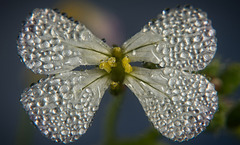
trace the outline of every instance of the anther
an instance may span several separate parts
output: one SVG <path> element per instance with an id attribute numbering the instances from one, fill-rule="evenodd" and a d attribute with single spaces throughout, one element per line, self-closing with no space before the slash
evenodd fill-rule
<path id="1" fill-rule="evenodd" d="M 110 73 L 112 69 L 111 70 L 111 66 L 107 63 L 109 62 L 101 61 L 100 65 L 99 63 L 99 68 L 104 70 L 109 73 Z"/>
<path id="2" fill-rule="evenodd" d="M 115 57 L 110 57 L 108 60 L 108 64 L 112 67 L 116 67 L 117 66 L 116 59 Z"/>
<path id="3" fill-rule="evenodd" d="M 122 65 L 126 73 L 128 73 L 132 72 L 132 68 L 130 64 L 128 63 L 130 63 L 130 59 L 126 56 L 122 59 Z"/>

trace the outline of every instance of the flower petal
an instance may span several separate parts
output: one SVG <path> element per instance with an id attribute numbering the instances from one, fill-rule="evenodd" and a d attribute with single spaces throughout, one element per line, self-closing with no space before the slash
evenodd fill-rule
<path id="1" fill-rule="evenodd" d="M 171 9 L 163 11 L 156 19 L 149 22 L 140 32 L 133 36 L 133 37 L 123 44 L 124 54 L 128 56 L 132 62 L 137 61 L 141 61 L 150 62 L 158 64 L 162 67 L 174 67 L 178 69 L 180 68 L 184 70 L 195 71 L 204 69 L 211 61 L 215 54 L 217 45 L 216 42 L 215 31 L 212 27 L 211 22 L 207 17 L 207 14 L 200 9 L 195 9 L 192 7 L 182 7 L 180 8 Z"/>
<path id="2" fill-rule="evenodd" d="M 38 83 L 25 90 L 21 96 L 21 101 L 25 109 L 28 113 L 31 119 L 44 135 L 53 140 L 57 142 L 61 142 L 65 143 L 72 142 L 76 140 L 87 131 L 88 128 L 91 124 L 92 119 L 95 113 L 98 109 L 101 99 L 105 91 L 108 87 L 111 81 L 106 77 L 102 71 L 98 70 L 88 70 L 80 72 L 78 71 L 64 73 L 51 77 L 42 80 Z"/>
<path id="3" fill-rule="evenodd" d="M 145 112 L 149 119 L 153 124 L 155 128 L 165 136 L 173 140 L 178 141 L 183 141 L 188 140 L 196 136 L 204 130 L 209 123 L 217 109 L 218 105 L 218 97 L 213 85 L 207 79 L 201 75 L 197 74 L 192 74 L 182 71 L 170 68 L 166 68 L 154 70 L 147 69 L 134 67 L 132 73 L 126 77 L 125 84 L 132 90 L 139 100 L 142 105 Z"/>
<path id="4" fill-rule="evenodd" d="M 98 65 L 101 59 L 106 59 L 110 53 L 110 47 L 103 42 L 99 39 L 94 36 L 85 26 L 81 24 L 75 23 L 64 16 L 50 9 L 35 9 L 30 17 L 26 21 L 20 34 L 18 40 L 18 51 L 23 61 L 29 69 L 36 73 L 43 74 L 54 74 L 68 71 L 73 69 L 78 66 L 83 65 Z"/>

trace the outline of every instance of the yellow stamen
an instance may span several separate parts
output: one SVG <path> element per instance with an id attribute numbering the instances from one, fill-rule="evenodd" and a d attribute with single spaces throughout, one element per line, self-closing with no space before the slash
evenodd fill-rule
<path id="1" fill-rule="evenodd" d="M 124 68 L 126 73 L 131 73 L 132 72 L 132 68 L 130 64 L 126 64 Z"/>
<path id="2" fill-rule="evenodd" d="M 101 61 L 100 65 L 99 63 L 99 68 L 102 69 L 103 69 L 107 72 L 110 73 L 112 69 L 111 70 L 111 66 L 107 63 L 109 62 Z"/>
<path id="3" fill-rule="evenodd" d="M 126 73 L 128 73 L 132 72 L 132 68 L 130 64 L 128 63 L 130 63 L 130 59 L 126 56 L 122 59 L 122 65 Z"/>
<path id="4" fill-rule="evenodd" d="M 112 67 L 116 67 L 117 66 L 116 59 L 115 57 L 110 57 L 108 60 L 108 64 Z"/>
<path id="5" fill-rule="evenodd" d="M 117 82 L 112 81 L 111 84 L 111 89 L 114 89 L 112 90 L 116 89 L 117 86 L 118 88 L 119 83 Z"/>

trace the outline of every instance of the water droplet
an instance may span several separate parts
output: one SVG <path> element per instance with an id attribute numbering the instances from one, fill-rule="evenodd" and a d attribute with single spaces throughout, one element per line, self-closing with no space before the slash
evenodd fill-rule
<path id="1" fill-rule="evenodd" d="M 175 126 L 180 126 L 181 124 L 182 123 L 178 120 L 177 120 L 174 122 Z"/>
<path id="2" fill-rule="evenodd" d="M 64 50 L 62 53 L 63 56 L 70 56 L 72 53 L 72 51 L 70 50 Z"/>
<path id="3" fill-rule="evenodd" d="M 169 63 L 170 61 L 169 57 L 165 57 L 162 59 L 166 62 L 164 63 Z"/>
<path id="4" fill-rule="evenodd" d="M 136 51 L 134 49 L 132 52 L 133 57 L 135 54 L 136 56 Z"/>
<path id="5" fill-rule="evenodd" d="M 80 64 L 81 60 L 79 57 L 75 57 L 73 58 L 69 58 L 68 61 L 65 62 L 65 64 L 70 65 L 74 65 L 72 66 L 79 64 Z"/>
<path id="6" fill-rule="evenodd" d="M 160 65 L 159 63 L 160 67 L 164 67 L 165 65 L 165 63 L 164 62 L 160 62 Z"/>
<path id="7" fill-rule="evenodd" d="M 157 45 L 156 50 L 157 52 L 162 53 L 163 49 L 167 47 L 165 43 L 161 42 Z"/>
<path id="8" fill-rule="evenodd" d="M 170 49 L 169 51 L 169 49 L 165 47 L 164 49 L 163 47 L 162 53 L 165 54 L 169 54 Z"/>
<path id="9" fill-rule="evenodd" d="M 180 91 L 178 89 L 174 89 L 172 92 L 172 93 L 177 94 L 179 94 Z"/>
<path id="10" fill-rule="evenodd" d="M 51 61 L 51 57 L 49 56 L 45 56 L 47 57 L 42 57 L 39 59 L 43 62 L 50 62 Z"/>
<path id="11" fill-rule="evenodd" d="M 59 91 L 62 93 L 67 93 L 68 92 L 70 88 L 66 85 L 64 85 L 60 87 Z"/>
<path id="12" fill-rule="evenodd" d="M 176 81 L 176 79 L 174 78 L 170 78 L 168 82 L 168 84 L 171 88 L 172 87 L 175 85 Z"/>
<path id="13" fill-rule="evenodd" d="M 174 50 L 175 52 L 179 52 L 180 48 L 180 46 L 176 45 L 175 44 Z"/>
<path id="14" fill-rule="evenodd" d="M 210 29 L 207 34 L 210 38 L 211 37 L 215 35 L 215 30 L 214 29 Z"/>
<path id="15" fill-rule="evenodd" d="M 35 37 L 34 42 L 37 43 L 41 43 L 41 39 L 37 37 Z"/>
<path id="16" fill-rule="evenodd" d="M 211 56 L 207 54 L 205 54 L 204 56 L 203 54 L 203 59 L 205 62 L 210 60 L 211 58 Z"/>
<path id="17" fill-rule="evenodd" d="M 190 106 L 191 104 L 191 102 L 190 101 L 186 101 L 185 104 Z"/>
<path id="18" fill-rule="evenodd" d="M 182 58 L 186 58 L 184 59 L 188 58 L 189 54 L 188 52 L 181 52 L 180 57 Z"/>
<path id="19" fill-rule="evenodd" d="M 179 97 L 177 96 L 173 96 L 172 99 L 173 102 L 175 102 L 179 100 Z"/>
<path id="20" fill-rule="evenodd" d="M 81 39 L 84 40 L 88 40 L 92 37 L 91 36 L 90 32 L 86 31 L 83 31 L 81 34 Z"/>
<path id="21" fill-rule="evenodd" d="M 163 71 L 164 74 L 167 75 L 171 73 L 172 71 L 173 70 L 169 68 L 165 68 Z"/>
<path id="22" fill-rule="evenodd" d="M 68 133 L 68 131 L 66 130 L 62 130 L 61 133 L 61 135 L 67 135 Z"/>
<path id="23" fill-rule="evenodd" d="M 43 68 L 46 69 L 50 69 L 54 67 L 54 65 L 50 63 L 51 64 L 47 64 L 43 65 Z"/>
<path id="24" fill-rule="evenodd" d="M 88 97 L 88 93 L 84 93 L 82 96 L 84 97 L 82 98 L 87 98 Z"/>
<path id="25" fill-rule="evenodd" d="M 142 30 L 142 32 L 146 32 L 150 29 L 149 28 L 145 26 Z"/>
<path id="26" fill-rule="evenodd" d="M 45 48 L 49 48 L 50 47 L 50 43 L 48 41 L 44 41 L 42 44 L 42 47 Z"/>
<path id="27" fill-rule="evenodd" d="M 80 135 L 84 134 L 86 131 L 85 129 L 80 129 L 79 132 Z"/>
<path id="28" fill-rule="evenodd" d="M 216 51 L 216 47 L 214 46 L 210 46 L 209 49 L 211 51 Z"/>
<path id="29" fill-rule="evenodd" d="M 193 42 L 200 42 L 201 40 L 200 36 L 196 36 L 193 38 Z"/>

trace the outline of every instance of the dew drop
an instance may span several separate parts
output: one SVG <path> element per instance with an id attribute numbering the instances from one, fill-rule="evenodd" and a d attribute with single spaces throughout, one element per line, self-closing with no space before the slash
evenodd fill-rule
<path id="1" fill-rule="evenodd" d="M 169 49 L 167 48 L 163 48 L 162 53 L 165 54 L 169 54 Z"/>
<path id="2" fill-rule="evenodd" d="M 136 51 L 134 49 L 132 52 L 133 57 L 134 56 L 136 55 Z"/>
<path id="3" fill-rule="evenodd" d="M 67 93 L 69 91 L 69 87 L 66 85 L 64 85 L 60 87 L 59 91 L 62 93 Z"/>
<path id="4" fill-rule="evenodd" d="M 41 39 L 37 37 L 34 39 L 35 44 L 36 43 L 40 43 L 41 41 Z"/>
<path id="5" fill-rule="evenodd" d="M 170 78 L 168 82 L 168 85 L 171 87 L 173 87 L 176 82 L 177 81 L 173 78 Z"/>
<path id="6" fill-rule="evenodd" d="M 50 43 L 48 41 L 44 41 L 42 44 L 42 47 L 45 48 L 49 48 L 50 47 Z"/>
<path id="7" fill-rule="evenodd" d="M 168 68 L 165 68 L 163 71 L 164 74 L 167 75 L 171 73 L 172 73 L 172 69 Z"/>
<path id="8" fill-rule="evenodd" d="M 157 45 L 156 50 L 157 52 L 162 53 L 163 49 L 167 47 L 165 43 L 161 43 L 161 42 Z"/>
<path id="9" fill-rule="evenodd" d="M 205 62 L 210 60 L 211 59 L 210 55 L 206 54 L 204 56 L 203 54 L 203 59 Z"/>
<path id="10" fill-rule="evenodd" d="M 185 59 L 190 55 L 186 52 L 182 52 L 180 55 L 181 58 L 185 58 Z"/>
<path id="11" fill-rule="evenodd" d="M 47 64 L 43 65 L 44 70 L 45 69 L 49 69 L 53 68 L 54 65 L 52 64 Z"/>
<path id="12" fill-rule="evenodd" d="M 208 34 L 209 37 L 211 37 L 215 35 L 215 31 L 216 30 L 212 29 L 210 30 L 209 30 L 207 34 Z"/>
<path id="13" fill-rule="evenodd" d="M 72 53 L 72 51 L 70 50 L 64 50 L 62 53 L 63 56 L 70 56 Z"/>
<path id="14" fill-rule="evenodd" d="M 61 135 L 67 135 L 67 130 L 62 130 L 61 133 Z"/>

